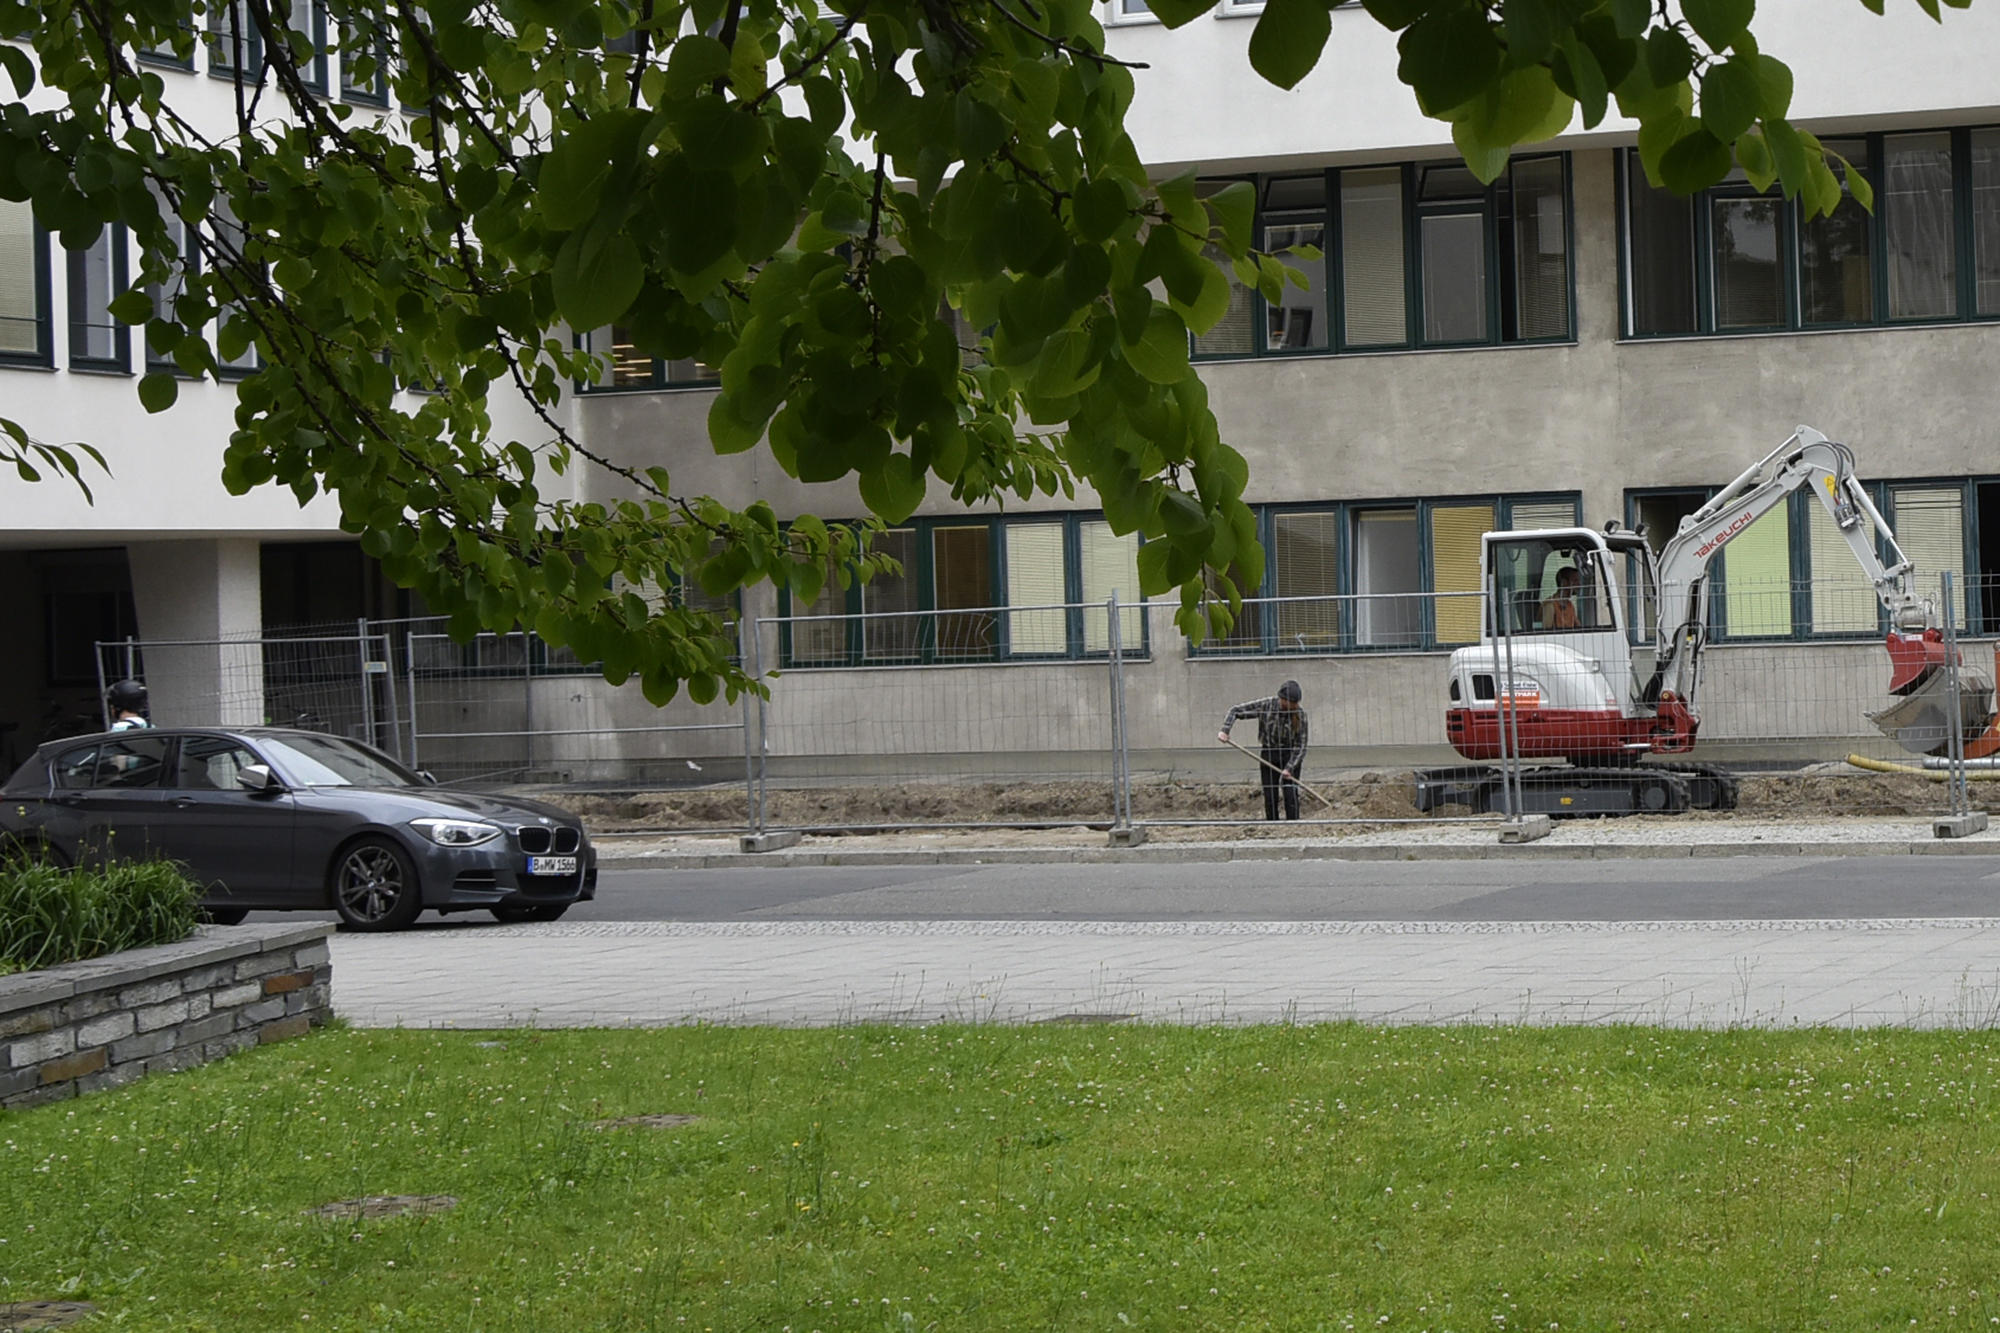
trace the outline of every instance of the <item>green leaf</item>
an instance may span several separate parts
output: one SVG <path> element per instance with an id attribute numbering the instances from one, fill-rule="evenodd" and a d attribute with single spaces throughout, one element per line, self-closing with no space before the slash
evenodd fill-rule
<path id="1" fill-rule="evenodd" d="M 1111 238 L 1130 218 L 1130 207 L 1123 187 L 1116 179 L 1100 178 L 1083 182 L 1072 192 L 1071 205 L 1072 217 L 1079 233 L 1089 241 L 1100 242 Z"/>
<path id="2" fill-rule="evenodd" d="M 1169 29 L 1178 28 L 1211 12 L 1214 7 L 1214 0 L 1148 0 L 1148 9 Z"/>
<path id="3" fill-rule="evenodd" d="M 1788 115 L 1794 90 L 1794 78 L 1791 70 L 1784 62 L 1767 55 L 1758 55 L 1756 66 L 1760 87 L 1760 116 L 1782 118 Z"/>
<path id="4" fill-rule="evenodd" d="M 1874 208 L 1874 190 L 1865 173 L 1851 162 L 1841 158 L 1843 174 L 1847 189 L 1862 207 L 1872 212 Z"/>
<path id="5" fill-rule="evenodd" d="M 1170 309 L 1155 305 L 1148 319 L 1143 337 L 1136 342 L 1123 343 L 1125 359 L 1146 379 L 1156 384 L 1174 384 L 1190 373 L 1188 330 L 1182 319 Z"/>
<path id="6" fill-rule="evenodd" d="M 0 66 L 4 66 L 14 84 L 18 96 L 25 98 L 34 89 L 36 78 L 34 64 L 27 54 L 19 48 L 10 44 L 0 44 Z"/>
<path id="7" fill-rule="evenodd" d="M 595 228 L 570 234 L 557 253 L 551 274 L 557 309 L 573 329 L 594 330 L 614 323 L 631 308 L 644 283 L 644 266 L 637 245 L 629 235 L 619 231 L 608 236 Z"/>
<path id="8" fill-rule="evenodd" d="M 1635 39 L 1645 32 L 1651 21 L 1653 8 L 1652 0 L 1612 0 L 1611 11 L 1617 35 L 1622 38 Z"/>
<path id="9" fill-rule="evenodd" d="M 1732 45 L 1744 34 L 1754 15 L 1754 0 L 1682 0 L 1682 11 L 1685 18 L 1711 50 L 1720 52 Z"/>
<path id="10" fill-rule="evenodd" d="M 714 37 L 697 32 L 684 34 L 673 41 L 667 69 L 667 93 L 677 99 L 689 97 L 730 72 L 731 50 Z"/>
<path id="11" fill-rule="evenodd" d="M 1731 143 L 1748 130 L 1766 110 L 1762 104 L 1763 86 L 1756 63 L 1749 59 L 1739 58 L 1710 66 L 1702 78 L 1700 90 L 1700 114 L 1703 127 L 1721 143 Z M 1781 114 L 1773 107 L 1770 114 Z"/>
<path id="12" fill-rule="evenodd" d="M 1504 0 L 1502 28 L 1506 38 L 1509 64 L 1517 67 L 1544 62 L 1554 53 L 1558 16 L 1551 11 L 1550 0 Z"/>
<path id="13" fill-rule="evenodd" d="M 1788 197 L 1795 196 L 1806 187 L 1809 155 L 1798 133 L 1787 121 L 1767 119 L 1763 123 L 1764 137 L 1770 149 L 1785 193 Z"/>
<path id="14" fill-rule="evenodd" d="M 1411 25 L 1398 41 L 1399 60 L 1398 77 L 1416 92 L 1421 108 L 1428 114 L 1443 114 L 1485 92 L 1500 74 L 1502 54 L 1491 27 L 1478 9 L 1456 6 L 1430 14 Z"/>
<path id="15" fill-rule="evenodd" d="M 1645 65 L 1652 84 L 1658 88 L 1669 88 L 1688 77 L 1693 68 L 1695 54 L 1692 47 L 1677 29 L 1661 28 L 1653 30 L 1647 37 L 1645 45 Z"/>
<path id="16" fill-rule="evenodd" d="M 155 372 L 145 375 L 138 383 L 138 395 L 142 405 L 148 413 L 157 414 L 170 408 L 177 401 L 179 384 L 177 377 L 170 373 Z"/>
<path id="17" fill-rule="evenodd" d="M 1255 188 L 1249 181 L 1234 181 L 1208 198 L 1207 203 L 1214 212 L 1223 232 L 1226 249 L 1233 254 L 1239 254 L 1249 249 L 1254 241 Z"/>
<path id="18" fill-rule="evenodd" d="M 1330 34 L 1330 13 L 1324 0 L 1266 0 L 1264 11 L 1258 17 L 1249 42 L 1248 53 L 1252 68 L 1270 83 L 1287 90 L 1295 87 L 1317 64 Z"/>
<path id="19" fill-rule="evenodd" d="M 1761 132 L 1753 130 L 1736 139 L 1734 147 L 1735 156 L 1751 186 L 1760 193 L 1769 190 L 1777 178 L 1777 167 L 1768 145 Z"/>
<path id="20" fill-rule="evenodd" d="M 922 502 L 926 491 L 926 473 L 917 469 L 908 454 L 892 453 L 879 468 L 863 472 L 859 479 L 860 495 L 870 511 L 891 525 L 908 519 Z"/>
<path id="21" fill-rule="evenodd" d="M 1560 87 L 1567 80 L 1566 91 L 1575 99 L 1582 114 L 1584 129 L 1592 129 L 1602 121 L 1608 108 L 1609 86 L 1602 67 L 1590 47 L 1573 32 L 1564 35 L 1557 58 L 1558 64 L 1555 69 Z"/>
<path id="22" fill-rule="evenodd" d="M 1729 173 L 1733 160 L 1729 146 L 1719 141 L 1705 129 L 1696 128 L 1673 144 L 1662 157 L 1660 168 L 1662 182 L 1677 194 L 1691 194 L 1716 183 Z"/>

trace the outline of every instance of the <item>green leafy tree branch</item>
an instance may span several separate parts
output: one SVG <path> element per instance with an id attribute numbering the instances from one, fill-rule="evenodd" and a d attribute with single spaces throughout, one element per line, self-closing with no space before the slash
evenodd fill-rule
<path id="1" fill-rule="evenodd" d="M 1227 313 L 1232 277 L 1274 300 L 1300 275 L 1255 245 L 1249 185 L 1202 194 L 1191 176 L 1153 182 L 1127 131 L 1135 67 L 1110 56 L 1090 0 L 643 0 L 329 0 L 326 53 L 268 0 L 0 0 L 0 57 L 15 95 L 0 105 L 0 198 L 31 201 L 38 221 L 79 249 L 123 222 L 142 260 L 111 310 L 175 365 L 138 381 L 147 410 L 169 412 L 186 377 L 217 377 L 245 363 L 222 477 L 234 493 L 269 484 L 336 499 L 344 528 L 464 633 L 525 625 L 664 702 L 683 687 L 699 702 L 749 686 L 715 616 L 615 586 L 698 587 L 711 594 L 766 580 L 804 599 L 890 566 L 868 546 L 871 532 L 906 519 L 936 490 L 965 505 L 1093 489 L 1115 532 L 1144 534 L 1140 580 L 1149 596 L 1179 590 L 1181 626 L 1196 637 L 1232 623 L 1244 591 L 1223 571 L 1262 568 L 1244 458 L 1222 439 L 1187 343 Z M 1654 182 L 1691 193 L 1741 168 L 1819 215 L 1868 182 L 1789 120 L 1791 71 L 1755 43 L 1750 0 L 1360 0 L 1370 17 L 1398 34 L 1399 76 L 1483 180 L 1498 176 L 1511 149 L 1620 112 L 1639 123 L 1639 155 Z M 801 482 L 855 481 L 870 518 L 842 525 L 681 492 L 668 469 L 576 435 L 561 404 L 605 369 L 574 334 L 615 325 L 644 357 L 700 360 L 720 374 L 706 426 L 718 454 L 762 448 Z M 1332 33 L 1329 0 L 1267 0 L 1248 48 L 1255 73 L 1287 89 L 1311 72 Z M 219 121 L 136 53 L 192 54 L 204 37 L 237 71 Z M 334 52 L 349 86 L 387 85 L 388 110 L 327 102 L 311 71 Z M 36 460 L 81 480 L 73 456 L 13 429 L 1 441 L 25 478 Z M 533 408 L 528 439 L 495 434 L 494 396 L 517 395 Z M 1213 0 L 1152 0 L 1170 27 L 1208 11 Z M 560 479 L 580 467 L 599 474 L 584 502 Z"/>

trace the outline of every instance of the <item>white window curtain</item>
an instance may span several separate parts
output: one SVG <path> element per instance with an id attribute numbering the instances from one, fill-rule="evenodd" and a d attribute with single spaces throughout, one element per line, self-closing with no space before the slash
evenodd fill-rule
<path id="1" fill-rule="evenodd" d="M 1889 314 L 1891 318 L 1938 318 L 1956 314 L 1954 231 L 1950 134 L 1938 133 L 1892 136 L 1885 140 L 1885 184 L 1880 203 L 1888 249 Z"/>
<path id="2" fill-rule="evenodd" d="M 1064 531 L 1061 522 L 1010 522 L 1004 529 L 1009 651 L 1015 655 L 1062 654 L 1067 649 L 1066 613 L 1060 608 L 1065 601 Z M 1017 608 L 1056 608 L 1022 610 Z"/>
<path id="3" fill-rule="evenodd" d="M 1120 603 L 1119 624 L 1121 654 L 1139 653 L 1144 649 L 1143 598 L 1139 585 L 1137 561 L 1139 542 L 1136 534 L 1115 535 L 1106 521 L 1091 519 L 1080 524 L 1079 538 L 1081 595 L 1085 604 L 1106 604 L 1115 591 Z M 1083 615 L 1085 651 L 1104 652 L 1109 650 L 1109 617 L 1105 609 L 1090 610 L 1087 605 Z"/>
<path id="4" fill-rule="evenodd" d="M 0 354 L 35 355 L 40 349 L 41 308 L 38 279 L 43 249 L 35 233 L 30 202 L 0 201 Z"/>

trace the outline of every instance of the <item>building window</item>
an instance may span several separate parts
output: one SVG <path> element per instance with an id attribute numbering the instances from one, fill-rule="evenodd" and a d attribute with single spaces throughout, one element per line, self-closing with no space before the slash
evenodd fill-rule
<path id="1" fill-rule="evenodd" d="M 1105 6 L 1107 21 L 1112 24 L 1149 23 L 1159 22 L 1146 0 L 1106 0 Z"/>
<path id="2" fill-rule="evenodd" d="M 256 329 L 246 313 L 243 301 L 233 293 L 248 288 L 261 276 L 247 257 L 249 234 L 247 228 L 236 216 L 228 198 L 217 195 L 212 206 L 210 236 L 216 248 L 217 363 L 220 375 L 238 377 L 252 373 L 261 364 L 256 344 Z M 237 339 L 244 340 L 240 349 L 230 352 Z"/>
<path id="3" fill-rule="evenodd" d="M 46 233 L 35 223 L 30 202 L 0 201 L 0 363 L 48 365 L 51 358 L 49 247 Z"/>
<path id="4" fill-rule="evenodd" d="M 1578 498 L 1498 496 L 1463 500 L 1264 507 L 1258 514 L 1267 563 L 1258 595 L 1247 601 L 1230 635 L 1204 642 L 1195 650 L 1202 655 L 1432 649 L 1479 641 L 1482 618 L 1482 536 L 1491 530 L 1576 527 Z"/>
<path id="5" fill-rule="evenodd" d="M 1320 257 L 1284 256 L 1309 282 L 1304 290 L 1289 285 L 1276 304 L 1233 282 L 1231 309 L 1217 325 L 1191 342 L 1196 357 L 1231 357 L 1568 340 L 1572 335 L 1568 180 L 1566 155 L 1518 159 L 1493 186 L 1484 186 L 1460 163 L 1428 163 L 1256 178 L 1259 244 L 1270 252 L 1309 245 Z"/>
<path id="6" fill-rule="evenodd" d="M 1631 338 L 1949 321 L 2000 316 L 2000 129 L 1982 129 L 1825 137 L 1823 143 L 1871 181 L 1876 198 L 1873 216 L 1853 197 L 1841 168 L 1842 197 L 1831 216 L 1809 220 L 1775 190 L 1756 194 L 1739 172 L 1689 201 L 1648 185 L 1636 153 L 1625 151 L 1620 173 L 1625 335 Z"/>
<path id="7" fill-rule="evenodd" d="M 67 252 L 69 363 L 72 368 L 129 371 L 129 327 L 111 317 L 107 308 L 113 298 L 125 288 L 127 280 L 126 230 L 121 223 L 105 227 L 89 247 Z"/>
<path id="8" fill-rule="evenodd" d="M 341 98 L 345 102 L 383 107 L 388 105 L 390 65 L 387 40 L 378 33 L 372 35 L 357 28 L 343 26 L 340 41 Z"/>
<path id="9" fill-rule="evenodd" d="M 176 23 L 172 35 L 163 38 L 153 45 L 139 48 L 136 54 L 141 63 L 152 66 L 188 71 L 194 70 L 194 52 L 195 48 L 194 29 L 184 21 Z"/>
<path id="10" fill-rule="evenodd" d="M 597 380 L 581 385 L 584 392 L 624 391 L 678 387 L 711 387 L 719 380 L 717 371 L 693 358 L 670 360 L 655 359 L 641 352 L 633 342 L 631 330 L 624 326 L 609 326 L 584 335 L 584 346 L 594 354 L 600 368 Z"/>
<path id="11" fill-rule="evenodd" d="M 1003 518 L 922 520 L 876 535 L 871 550 L 897 560 L 902 570 L 842 589 L 833 571 L 812 603 L 783 594 L 781 653 L 786 667 L 983 663 L 1008 660 L 1067 659 L 1110 651 L 1108 601 L 1115 592 L 1120 602 L 1120 652 L 1143 656 L 1146 640 L 1143 601 L 1138 589 L 1136 536 L 1116 536 L 1103 519 L 1072 515 Z"/>
<path id="12" fill-rule="evenodd" d="M 212 76 L 231 79 L 243 76 L 252 82 L 262 75 L 261 36 L 243 0 L 216 0 L 209 9 L 206 33 L 209 72 Z"/>
<path id="13" fill-rule="evenodd" d="M 300 77 L 307 87 L 323 96 L 329 88 L 329 58 L 327 48 L 327 24 L 325 11 L 319 0 L 290 0 L 286 20 L 289 31 L 304 38 L 308 55 L 296 63 Z M 294 51 L 300 43 L 293 41 Z"/>

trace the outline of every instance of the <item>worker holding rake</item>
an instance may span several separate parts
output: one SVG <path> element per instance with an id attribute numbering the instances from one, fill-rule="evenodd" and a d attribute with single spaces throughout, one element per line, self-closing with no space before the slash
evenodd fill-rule
<path id="1" fill-rule="evenodd" d="M 1275 695 L 1231 706 L 1218 733 L 1218 741 L 1245 750 L 1230 739 L 1230 732 L 1237 719 L 1255 716 L 1258 721 L 1259 762 L 1267 821 L 1279 819 L 1281 795 L 1284 818 L 1295 821 L 1300 818 L 1300 781 L 1308 740 L 1308 716 L 1301 706 L 1302 691 L 1297 681 L 1288 679 Z"/>

